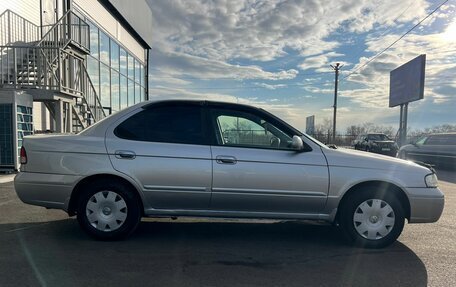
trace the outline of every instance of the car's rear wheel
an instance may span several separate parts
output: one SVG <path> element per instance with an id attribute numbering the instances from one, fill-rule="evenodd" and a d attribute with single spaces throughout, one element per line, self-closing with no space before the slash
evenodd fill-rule
<path id="1" fill-rule="evenodd" d="M 96 239 L 105 240 L 116 240 L 125 238 L 133 232 L 139 224 L 141 217 L 141 206 L 135 193 L 122 183 L 113 181 L 99 181 L 87 186 L 79 198 L 77 209 L 77 218 L 79 223 L 83 230 Z"/>
<path id="2" fill-rule="evenodd" d="M 352 193 L 341 204 L 339 216 L 339 223 L 346 237 L 351 244 L 368 248 L 381 248 L 392 244 L 399 236 L 403 230 L 405 218 L 404 211 L 400 202 L 392 192 L 361 190 L 357 190 Z"/>

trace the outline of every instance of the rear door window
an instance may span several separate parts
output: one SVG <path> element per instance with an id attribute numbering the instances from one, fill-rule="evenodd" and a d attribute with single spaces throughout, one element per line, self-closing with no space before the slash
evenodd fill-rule
<path id="1" fill-rule="evenodd" d="M 195 105 L 172 105 L 170 106 L 160 106 L 148 108 L 132 116 L 123 122 L 116 128 L 114 132 L 119 138 L 137 141 L 159 142 L 189 144 L 207 144 L 203 124 L 203 107 Z"/>
<path id="2" fill-rule="evenodd" d="M 456 145 L 456 133 L 455 135 L 449 134 L 451 135 L 433 135 L 429 137 L 425 143 L 425 145 Z"/>

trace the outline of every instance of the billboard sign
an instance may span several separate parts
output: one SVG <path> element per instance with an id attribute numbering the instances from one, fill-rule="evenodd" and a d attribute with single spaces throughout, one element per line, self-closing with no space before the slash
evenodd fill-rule
<path id="1" fill-rule="evenodd" d="M 393 107 L 410 102 L 423 99 L 424 95 L 425 67 L 426 55 L 423 54 L 395 69 L 390 72 L 390 84 L 389 107 Z"/>
<path id="2" fill-rule="evenodd" d="M 310 135 L 314 135 L 315 131 L 315 117 L 313 114 L 312 116 L 306 117 L 306 134 Z"/>

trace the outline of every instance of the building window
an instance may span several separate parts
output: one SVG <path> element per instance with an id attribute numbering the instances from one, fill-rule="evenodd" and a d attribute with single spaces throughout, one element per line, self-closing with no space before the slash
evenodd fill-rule
<path id="1" fill-rule="evenodd" d="M 106 64 L 110 65 L 110 39 L 104 32 L 100 31 L 100 60 Z"/>
<path id="2" fill-rule="evenodd" d="M 142 62 L 129 53 L 121 44 L 104 32 L 92 22 L 86 19 L 90 27 L 90 35 L 91 39 L 90 46 L 90 56 L 87 57 L 87 69 L 92 82 L 102 105 L 108 112 L 114 112 L 145 100 L 146 90 L 145 67 Z"/>
<path id="3" fill-rule="evenodd" d="M 121 109 L 127 108 L 128 104 L 127 79 L 125 76 L 121 75 L 120 78 L 120 97 Z"/>
<path id="4" fill-rule="evenodd" d="M 126 76 L 127 76 L 127 52 L 122 48 L 120 48 L 120 73 Z"/>
<path id="5" fill-rule="evenodd" d="M 88 70 L 89 76 L 91 80 L 97 94 L 98 95 L 100 95 L 99 82 L 100 77 L 98 76 L 100 75 L 99 70 L 99 62 L 95 59 L 89 56 L 87 58 L 88 64 L 87 68 Z"/>
<path id="6" fill-rule="evenodd" d="M 135 103 L 137 103 L 141 102 L 141 91 L 140 93 L 141 88 L 139 84 L 135 84 Z"/>
<path id="7" fill-rule="evenodd" d="M 100 95 L 101 103 L 104 108 L 110 108 L 111 106 L 110 85 L 111 87 L 110 74 L 110 69 L 107 65 L 101 64 L 100 79 L 101 79 L 100 84 Z"/>
<path id="8" fill-rule="evenodd" d="M 99 40 L 98 29 L 92 22 L 88 21 L 87 23 L 89 24 L 90 30 L 90 53 L 94 58 L 99 59 Z"/>
<path id="9" fill-rule="evenodd" d="M 111 72 L 111 102 L 112 112 L 115 112 L 120 110 L 120 98 L 119 77 L 119 73 L 113 70 Z"/>
<path id="10" fill-rule="evenodd" d="M 140 70 L 140 66 L 138 61 L 136 59 L 135 62 L 135 82 L 138 83 L 140 82 L 141 75 Z"/>
<path id="11" fill-rule="evenodd" d="M 111 67 L 116 70 L 118 71 L 119 69 L 119 45 L 114 41 L 110 41 L 111 45 L 110 52 L 111 52 L 110 56 L 111 62 Z"/>
<path id="12" fill-rule="evenodd" d="M 132 57 L 129 53 L 128 55 L 128 76 L 130 79 L 134 79 L 134 60 L 133 55 Z"/>
<path id="13" fill-rule="evenodd" d="M 128 80 L 128 106 L 134 105 L 135 103 L 135 98 L 134 93 L 135 91 L 134 86 L 134 82 L 132 80 Z"/>

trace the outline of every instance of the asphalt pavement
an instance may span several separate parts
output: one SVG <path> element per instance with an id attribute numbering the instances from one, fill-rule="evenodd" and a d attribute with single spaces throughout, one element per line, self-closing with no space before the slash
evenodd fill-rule
<path id="1" fill-rule="evenodd" d="M 26 205 L 17 198 L 11 182 L 0 183 L 0 286 L 231 286 L 456 286 L 456 172 L 438 172 L 441 188 L 446 194 L 445 210 L 440 220 L 433 224 L 407 224 L 398 242 L 387 248 L 379 250 L 370 250 L 355 248 L 346 245 L 336 227 L 306 222 L 259 221 L 245 220 L 165 219 L 144 219 L 135 233 L 127 241 L 109 242 L 96 241 L 90 238 L 80 229 L 76 220 L 67 216 L 64 212 Z"/>

